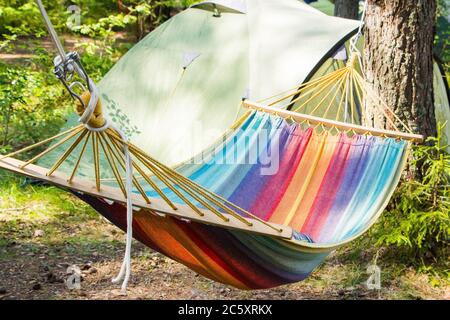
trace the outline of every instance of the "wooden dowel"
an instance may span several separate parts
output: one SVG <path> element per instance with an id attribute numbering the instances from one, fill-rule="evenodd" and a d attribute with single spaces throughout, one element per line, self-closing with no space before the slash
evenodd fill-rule
<path id="1" fill-rule="evenodd" d="M 314 114 L 319 108 L 326 99 L 335 91 L 336 91 L 336 95 L 339 91 L 339 86 L 343 78 L 344 80 L 345 76 L 342 76 L 342 78 L 337 80 L 334 85 L 330 88 L 327 93 L 325 93 L 321 100 L 320 100 L 310 113 L 310 114 Z"/>
<path id="2" fill-rule="evenodd" d="M 101 138 L 99 141 L 102 149 L 110 166 L 114 176 L 125 198 L 127 198 L 127 195 L 125 187 L 120 175 L 119 171 L 110 152 L 111 150 L 105 146 Z M 102 135 L 102 133 L 99 134 Z"/>
<path id="3" fill-rule="evenodd" d="M 243 103 L 246 108 L 264 112 L 286 118 L 293 119 L 298 122 L 303 121 L 308 121 L 312 124 L 321 124 L 327 127 L 341 129 L 345 131 L 353 131 L 360 134 L 366 134 L 368 133 L 374 136 L 378 136 L 396 138 L 417 142 L 423 142 L 424 138 L 422 135 L 399 132 L 395 131 L 371 128 L 358 125 L 341 122 L 308 115 L 285 110 L 279 108 L 271 107 L 246 100 Z"/>
<path id="4" fill-rule="evenodd" d="M 195 212 L 200 216 L 204 216 L 204 213 L 198 208 L 178 190 L 175 185 L 168 181 L 166 177 L 159 172 L 159 170 L 155 168 L 153 164 L 149 163 L 148 160 L 138 154 L 132 154 L 144 165 L 165 185 L 173 192 L 186 204 Z M 107 130 L 107 133 L 113 133 L 109 135 L 114 139 L 122 141 L 122 139 L 117 137 L 116 133 L 112 130 Z M 131 144 L 126 143 L 128 147 Z M 121 142 L 124 143 L 126 142 Z"/>
<path id="5" fill-rule="evenodd" d="M 345 107 L 344 107 L 347 90 L 349 74 L 347 74 L 344 78 L 341 96 L 338 106 L 336 114 L 335 121 L 338 121 L 341 113 L 341 110 L 343 110 L 342 113 L 343 114 L 342 119 L 346 118 L 345 117 Z"/>
<path id="6" fill-rule="evenodd" d="M 227 212 L 231 212 L 228 208 L 201 192 L 200 192 L 187 183 L 186 180 L 180 179 L 179 176 L 174 173 L 174 171 L 169 170 L 165 170 L 166 168 L 162 166 L 151 158 L 142 155 L 142 154 L 134 152 L 134 149 L 130 148 L 134 156 L 150 170 L 165 184 L 180 197 L 181 193 L 177 193 L 169 186 L 171 185 L 167 183 L 163 180 L 167 179 L 167 182 L 177 185 L 186 193 L 206 208 L 211 212 L 215 214 L 220 218 L 225 221 L 229 221 L 230 220 L 226 217 L 219 211 L 207 202 L 209 201 L 220 208 Z M 181 198 L 184 202 L 190 206 L 190 203 L 186 201 L 188 198 Z M 249 225 L 248 221 L 244 219 L 243 222 Z M 236 213 L 233 214 L 237 215 Z"/>
<path id="7" fill-rule="evenodd" d="M 360 87 L 358 83 L 355 79 L 355 72 L 357 71 L 352 71 L 351 76 L 353 80 L 355 83 L 355 89 L 356 95 L 360 105 L 361 109 L 362 118 L 361 123 L 362 125 L 367 124 L 369 124 L 369 121 L 366 108 L 365 108 L 363 99 L 362 98 L 362 89 L 360 89 Z"/>
<path id="8" fill-rule="evenodd" d="M 102 140 L 103 139 L 107 149 L 110 154 L 111 157 L 115 157 L 123 171 L 126 172 L 126 168 L 124 156 L 123 154 L 119 155 L 116 155 L 113 151 L 110 145 L 109 146 L 108 136 L 102 132 L 100 134 L 100 140 L 99 140 L 103 147 Z M 135 176 L 133 174 L 132 179 L 133 184 L 139 192 L 145 201 L 145 202 L 149 204 L 150 203 L 150 199 L 148 197 L 140 184 L 137 180 Z M 119 176 L 116 176 L 116 179 L 119 184 L 123 183 L 121 179 L 119 174 Z"/>
<path id="9" fill-rule="evenodd" d="M 331 108 L 331 107 L 336 100 L 336 99 L 341 91 L 341 87 L 342 87 L 345 80 L 345 77 L 341 77 L 343 78 L 339 80 L 338 85 L 333 96 L 328 105 L 324 113 L 324 117 L 326 117 L 328 113 Z"/>
<path id="10" fill-rule="evenodd" d="M 161 197 L 173 210 L 177 210 L 178 209 L 176 205 L 171 201 L 157 185 L 144 171 L 135 161 L 132 161 L 133 166 L 147 183 L 149 184 L 151 188 L 157 192 Z M 117 140 L 116 142 L 113 138 L 112 139 L 110 134 L 107 133 L 105 134 L 109 137 L 113 147 L 118 154 L 122 154 L 124 149 L 119 147 Z"/>
<path id="11" fill-rule="evenodd" d="M 359 82 L 361 87 L 367 95 L 372 96 L 373 99 L 384 106 L 386 110 L 388 110 L 395 119 L 397 121 L 402 125 L 404 129 L 412 133 L 411 129 L 409 128 L 407 124 L 403 122 L 387 104 L 372 91 L 370 87 L 367 87 L 367 90 L 363 83 L 367 83 L 366 82 L 364 78 L 356 72 L 355 75 L 356 78 Z M 394 122 L 389 116 L 383 108 L 379 108 L 385 115 L 386 119 L 391 121 L 393 125 L 396 129 L 397 127 Z"/>
<path id="12" fill-rule="evenodd" d="M 230 220 L 221 213 L 207 202 L 208 201 L 212 203 L 223 210 L 226 211 L 227 208 L 207 195 L 197 190 L 191 185 L 176 175 L 171 171 L 165 170 L 165 168 L 157 165 L 156 163 L 153 163 L 158 169 L 162 171 L 163 175 L 164 173 L 168 179 L 179 186 L 180 188 L 205 207 L 212 212 L 225 221 Z M 148 160 L 149 161 L 153 160 L 150 157 Z M 204 199 L 201 198 L 206 198 L 206 202 Z"/>
<path id="13" fill-rule="evenodd" d="M 298 90 L 294 92 L 284 96 L 274 101 L 269 103 L 271 106 L 276 104 L 287 99 L 297 95 L 300 94 L 303 96 L 305 96 L 318 89 L 322 85 L 331 79 L 334 78 L 341 73 L 342 73 L 342 70 L 340 69 L 311 81 L 307 83 L 303 83 L 302 85 L 298 86 Z M 269 100 L 278 96 L 279 95 L 274 96 L 260 101 L 265 101 Z M 314 87 L 312 89 L 305 93 L 304 90 L 310 87 Z"/>
<path id="14" fill-rule="evenodd" d="M 294 109 L 299 110 L 309 103 L 335 82 L 335 80 L 339 78 L 348 74 L 348 70 L 345 68 L 341 70 L 336 71 L 338 72 L 333 73 L 333 77 L 329 78 L 329 79 L 319 86 L 314 87 L 310 90 L 309 91 L 304 93 L 302 91 L 300 96 L 290 101 L 288 105 L 287 106 L 291 105 L 295 105 L 299 100 L 311 93 L 314 93 L 305 101 L 303 101 L 301 105 Z M 317 89 L 319 89 L 319 91 L 315 92 Z"/>
<path id="15" fill-rule="evenodd" d="M 175 185 L 174 185 L 169 181 L 168 181 L 166 177 L 160 173 L 158 169 L 155 168 L 152 164 L 148 162 L 148 160 L 142 157 L 138 154 L 134 154 L 139 161 L 143 164 L 165 185 L 173 192 L 186 204 L 195 212 L 199 215 L 202 216 L 205 214 L 201 211 L 188 199 L 178 190 L 177 190 Z"/>
<path id="16" fill-rule="evenodd" d="M 246 210 L 236 205 L 224 198 L 212 192 L 191 180 L 190 180 L 192 184 L 194 184 L 205 192 L 213 196 L 222 201 L 227 205 L 238 211 L 243 213 L 252 218 L 274 230 L 281 233 L 285 231 L 281 228 L 275 228 L 272 224 L 265 221 L 257 216 Z M 122 144 L 126 144 L 131 150 L 134 150 L 135 157 L 143 157 L 144 161 L 148 162 L 150 157 L 141 149 L 134 145 L 122 140 L 120 136 L 116 133 L 110 130 L 109 132 L 112 138 L 113 138 Z M 165 167 L 169 170 L 173 170 L 167 167 L 160 163 L 155 159 L 152 158 L 152 161 L 156 163 L 160 166 Z M 181 175 L 175 171 L 174 170 L 174 174 Z M 247 224 L 247 222 L 241 221 Z M 251 226 L 251 223 L 247 225 Z M 239 217 L 243 219 L 240 215 Z"/>

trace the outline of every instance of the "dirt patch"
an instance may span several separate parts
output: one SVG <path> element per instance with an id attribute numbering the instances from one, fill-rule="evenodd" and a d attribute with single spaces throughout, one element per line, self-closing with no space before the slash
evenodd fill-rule
<path id="1" fill-rule="evenodd" d="M 87 254 L 78 255 L 55 254 L 55 252 L 65 252 L 64 248 L 52 248 L 51 252 L 46 246 L 37 246 L 32 248 L 12 243 L 8 250 L 10 259 L 2 259 L 0 266 L 2 273 L 0 280 L 0 288 L 4 291 L 0 296 L 4 299 L 158 299 L 329 299 L 352 298 L 377 298 L 378 294 L 366 291 L 363 287 L 344 289 L 328 288 L 330 289 L 317 288 L 307 283 L 299 283 L 269 290 L 249 291 L 243 291 L 211 281 L 197 274 L 183 266 L 139 244 L 135 243 L 133 247 L 134 255 L 132 267 L 133 272 L 127 296 L 121 295 L 119 286 L 110 282 L 120 268 L 122 249 L 117 247 L 117 254 L 105 254 L 105 252 L 91 252 Z M 69 290 L 65 282 L 68 278 L 67 267 L 76 265 L 82 270 L 80 289 Z"/>
<path id="2" fill-rule="evenodd" d="M 29 37 L 20 38 L 14 41 L 14 50 L 8 53 L 8 50 L 0 51 L 0 60 L 9 63 L 19 64 L 24 62 L 25 60 L 34 58 L 37 49 L 46 51 L 52 58 L 58 54 L 50 37 L 46 36 L 41 38 Z M 96 42 L 92 38 L 67 34 L 65 34 L 60 37 L 66 52 L 77 51 L 77 47 L 83 44 Z M 131 36 L 124 32 L 119 32 L 114 35 L 117 43 L 133 43 L 135 40 Z"/>

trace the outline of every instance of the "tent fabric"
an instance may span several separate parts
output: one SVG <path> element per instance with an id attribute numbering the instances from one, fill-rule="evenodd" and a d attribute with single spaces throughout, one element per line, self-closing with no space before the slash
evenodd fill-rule
<path id="1" fill-rule="evenodd" d="M 200 8 L 208 10 L 213 10 L 214 6 L 222 11 L 225 10 L 225 12 L 232 12 L 247 13 L 247 9 L 246 2 L 245 0 L 218 0 L 214 1 L 205 1 L 192 5 L 191 8 Z"/>
<path id="2" fill-rule="evenodd" d="M 301 2 L 288 0 L 266 1 L 260 0 L 248 1 L 249 41 L 249 70 L 251 99 L 255 101 L 277 94 L 304 82 L 319 62 L 341 41 L 358 28 L 360 22 L 352 20 L 328 16 Z"/>
<path id="3" fill-rule="evenodd" d="M 214 17 L 212 12 L 201 8 L 190 8 L 176 15 L 151 33 L 130 50 L 107 74 L 99 84 L 99 88 L 106 115 L 124 131 L 135 144 L 163 163 L 173 165 L 183 162 L 204 149 L 220 137 L 244 112 L 241 106 L 242 97 L 248 92 L 248 99 L 258 100 L 286 90 L 302 83 L 322 58 L 337 44 L 357 28 L 359 22 L 333 17 L 329 17 L 303 3 L 293 0 L 262 1 L 256 0 L 245 1 L 247 14 L 226 12 L 219 17 Z M 200 55 L 185 69 L 186 57 L 193 53 Z M 82 167 L 79 172 L 85 177 L 91 176 L 90 167 Z M 67 127 L 74 126 L 78 118 L 74 116 L 69 119 Z M 70 170 L 70 166 L 63 165 L 62 170 Z M 69 165 L 75 159 L 69 159 Z"/>
<path id="4" fill-rule="evenodd" d="M 437 123 L 441 126 L 443 126 L 442 135 L 442 139 L 441 143 L 443 146 L 447 146 L 447 152 L 450 153 L 450 105 L 447 88 L 444 77 L 446 76 L 441 73 L 438 63 L 437 65 L 436 61 L 433 66 L 434 99 L 435 105 L 435 114 Z"/>

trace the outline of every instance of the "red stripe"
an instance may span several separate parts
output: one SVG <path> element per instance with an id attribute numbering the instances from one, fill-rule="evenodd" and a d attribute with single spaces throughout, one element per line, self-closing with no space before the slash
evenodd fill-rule
<path id="1" fill-rule="evenodd" d="M 236 239 L 227 231 L 214 227 L 201 225 L 196 223 L 190 223 L 192 225 L 180 224 L 180 228 L 182 228 L 193 242 L 206 254 L 228 273 L 246 285 L 249 289 L 256 289 L 272 287 L 286 283 L 272 273 L 260 267 L 235 245 Z"/>
<path id="2" fill-rule="evenodd" d="M 307 218 L 302 228 L 302 232 L 309 235 L 312 239 L 316 239 L 320 233 L 322 227 L 328 216 L 330 210 L 335 200 L 337 192 L 344 176 L 346 166 L 348 162 L 346 161 L 351 144 L 350 143 L 350 139 L 345 134 L 341 134 L 336 148 L 321 184 L 315 200 L 311 208 Z"/>
<path id="3" fill-rule="evenodd" d="M 312 135 L 312 128 L 305 131 L 303 131 L 299 125 L 292 134 L 295 140 L 288 142 L 289 144 L 279 164 L 279 172 L 267 180 L 262 192 L 258 195 L 257 200 L 251 208 L 250 211 L 255 213 L 263 219 L 268 221 L 283 197 L 295 173 L 294 168 L 298 167 L 301 160 Z M 264 212 L 264 215 L 260 215 L 259 212 Z"/>

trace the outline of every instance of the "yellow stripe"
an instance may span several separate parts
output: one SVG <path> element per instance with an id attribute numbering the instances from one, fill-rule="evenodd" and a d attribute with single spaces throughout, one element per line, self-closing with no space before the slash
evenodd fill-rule
<path id="1" fill-rule="evenodd" d="M 309 157 L 304 160 L 301 164 L 302 170 L 306 170 L 307 167 L 309 167 L 303 184 L 290 210 L 288 215 L 284 221 L 284 225 L 289 225 L 292 220 L 293 219 L 298 207 L 303 199 L 307 191 L 307 189 L 314 174 L 325 145 L 326 137 L 328 135 L 327 131 L 323 136 L 320 136 L 320 140 L 319 145 L 316 151 L 312 162 L 309 161 Z"/>
<path id="2" fill-rule="evenodd" d="M 322 151 L 325 139 L 325 136 L 317 134 L 313 132 L 306 148 L 289 186 L 271 218 L 270 221 L 275 223 L 284 224 L 292 219 L 301 200 L 300 194 L 305 192 L 308 184 L 308 176 L 312 173 L 314 168 L 310 168 L 311 166 L 315 166 Z"/>
<path id="3" fill-rule="evenodd" d="M 324 140 L 324 146 L 320 156 L 317 163 L 314 168 L 313 172 L 311 173 L 312 177 L 307 187 L 307 191 L 304 197 L 301 198 L 296 212 L 293 219 L 290 222 L 290 226 L 296 230 L 301 230 L 302 227 L 307 218 L 311 208 L 316 198 L 321 185 L 330 163 L 335 150 L 337 141 L 339 140 L 339 136 L 327 135 Z"/>

